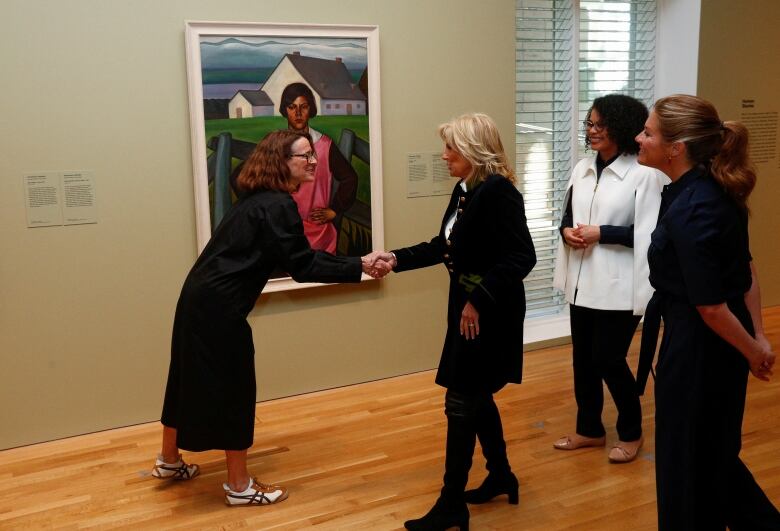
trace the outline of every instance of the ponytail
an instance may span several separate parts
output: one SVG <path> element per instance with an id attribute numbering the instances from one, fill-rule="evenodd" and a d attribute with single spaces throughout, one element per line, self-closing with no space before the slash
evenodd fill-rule
<path id="1" fill-rule="evenodd" d="M 744 206 L 756 183 L 756 174 L 748 156 L 748 132 L 745 126 L 739 122 L 733 121 L 724 122 L 722 131 L 723 141 L 721 148 L 714 156 L 711 163 L 711 172 L 713 176 L 737 203 Z"/>
<path id="2" fill-rule="evenodd" d="M 667 143 L 680 142 L 685 144 L 688 159 L 695 164 L 699 164 L 709 168 L 714 178 L 739 205 L 746 207 L 746 202 L 756 183 L 756 175 L 748 155 L 748 132 L 744 125 L 737 121 L 721 122 L 716 109 L 711 103 L 699 97 L 688 95 L 674 95 L 659 99 L 654 106 L 654 111 L 659 121 L 661 135 Z"/>

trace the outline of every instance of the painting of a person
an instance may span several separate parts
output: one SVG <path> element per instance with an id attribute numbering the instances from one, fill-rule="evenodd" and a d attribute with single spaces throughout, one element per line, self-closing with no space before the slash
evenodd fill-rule
<path id="1" fill-rule="evenodd" d="M 292 195 L 303 221 L 305 234 L 312 248 L 335 254 L 338 240 L 337 219 L 354 204 L 357 191 L 358 177 L 355 170 L 340 152 L 335 142 L 328 136 L 309 127 L 309 120 L 317 116 L 318 111 L 315 98 L 310 88 L 306 84 L 298 82 L 287 85 L 282 93 L 279 109 L 280 114 L 288 119 L 288 129 L 309 134 L 313 140 L 317 164 L 314 181 L 302 184 L 299 190 Z"/>

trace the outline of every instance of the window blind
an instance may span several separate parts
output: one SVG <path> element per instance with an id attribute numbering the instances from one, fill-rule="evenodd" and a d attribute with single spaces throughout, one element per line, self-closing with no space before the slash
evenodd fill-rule
<path id="1" fill-rule="evenodd" d="M 573 166 L 584 153 L 582 122 L 594 98 L 609 93 L 630 94 L 649 105 L 653 101 L 656 0 L 593 1 L 577 0 L 516 0 L 516 167 L 525 201 L 528 223 L 537 251 L 537 265 L 525 281 L 528 317 L 559 313 L 565 303 L 562 294 L 552 288 L 563 196 Z"/>

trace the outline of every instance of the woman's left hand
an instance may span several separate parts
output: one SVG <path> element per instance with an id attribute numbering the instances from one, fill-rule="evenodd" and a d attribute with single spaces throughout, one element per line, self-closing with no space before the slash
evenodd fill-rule
<path id="1" fill-rule="evenodd" d="M 479 333 L 479 313 L 470 302 L 467 302 L 463 309 L 460 321 L 460 334 L 464 336 L 467 340 L 476 338 Z"/>
<path id="2" fill-rule="evenodd" d="M 600 226 L 596 225 L 586 225 L 578 223 L 576 228 L 574 231 L 574 235 L 580 238 L 585 241 L 589 245 L 591 245 L 599 242 L 600 238 Z"/>
<path id="3" fill-rule="evenodd" d="M 315 208 L 311 210 L 309 218 L 316 223 L 321 224 L 327 223 L 333 220 L 336 216 L 336 212 L 329 208 Z"/>
<path id="4" fill-rule="evenodd" d="M 770 377 L 773 373 L 772 369 L 775 363 L 775 355 L 767 340 L 761 341 L 757 336 L 756 341 L 756 350 L 749 353 L 746 357 L 750 367 L 750 372 L 757 378 L 764 381 L 769 381 Z"/>

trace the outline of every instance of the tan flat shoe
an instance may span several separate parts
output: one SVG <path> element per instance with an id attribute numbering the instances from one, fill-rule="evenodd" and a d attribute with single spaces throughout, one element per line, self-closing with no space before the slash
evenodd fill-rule
<path id="1" fill-rule="evenodd" d="M 609 461 L 615 463 L 627 463 L 632 461 L 636 458 L 643 443 L 643 437 L 637 440 L 628 442 L 618 441 L 608 454 Z"/>
<path id="2" fill-rule="evenodd" d="M 553 443 L 554 448 L 561 450 L 575 450 L 580 448 L 605 446 L 606 441 L 605 436 L 594 438 L 586 437 L 576 434 L 569 436 L 564 436 Z"/>

